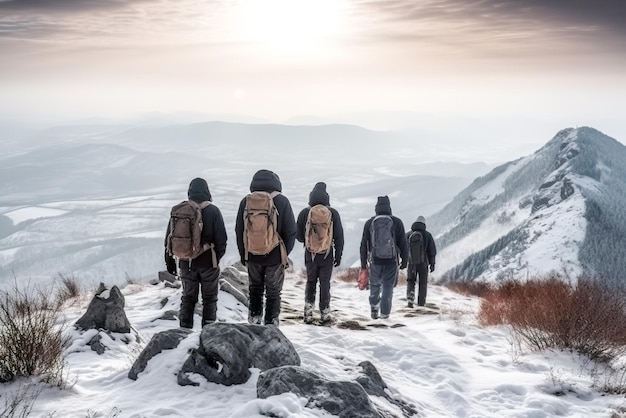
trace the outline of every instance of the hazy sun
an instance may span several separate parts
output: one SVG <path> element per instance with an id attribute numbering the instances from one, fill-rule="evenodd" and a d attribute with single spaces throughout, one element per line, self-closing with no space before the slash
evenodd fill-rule
<path id="1" fill-rule="evenodd" d="M 299 55 L 318 54 L 330 49 L 341 29 L 344 6 L 344 0 L 237 0 L 234 12 L 236 31 L 239 38 L 246 42 L 252 42 L 269 51 L 279 54 Z"/>

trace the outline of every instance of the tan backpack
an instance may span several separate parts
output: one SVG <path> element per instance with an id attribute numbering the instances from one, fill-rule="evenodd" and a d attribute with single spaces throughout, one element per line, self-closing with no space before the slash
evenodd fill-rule
<path id="1" fill-rule="evenodd" d="M 205 201 L 199 204 L 191 200 L 187 200 L 176 205 L 171 209 L 169 229 L 169 234 L 167 238 L 167 249 L 170 254 L 179 259 L 190 261 L 194 259 L 207 250 L 212 248 L 213 244 L 202 243 L 201 238 L 203 226 L 202 215 L 202 210 L 212 203 L 209 201 Z M 216 264 L 215 255 L 213 261 L 214 267 Z"/>
<path id="2" fill-rule="evenodd" d="M 310 208 L 307 218 L 305 229 L 305 246 L 307 250 L 313 254 L 323 254 L 328 255 L 332 246 L 333 236 L 333 229 L 332 214 L 329 208 L 321 203 Z"/>
<path id="3" fill-rule="evenodd" d="M 273 198 L 280 193 L 276 191 L 271 193 L 260 191 L 255 191 L 246 196 L 246 202 L 244 214 L 244 233 L 245 255 L 246 261 L 248 258 L 248 253 L 255 255 L 267 255 L 275 248 L 280 245 L 281 247 L 281 258 L 284 265 L 287 265 L 287 255 L 282 240 L 277 231 L 278 216 L 278 212 L 274 204 Z"/>

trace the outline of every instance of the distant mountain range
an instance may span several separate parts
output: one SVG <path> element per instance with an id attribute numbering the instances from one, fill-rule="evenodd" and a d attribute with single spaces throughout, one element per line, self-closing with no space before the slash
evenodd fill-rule
<path id="1" fill-rule="evenodd" d="M 563 129 L 544 146 L 531 155 L 502 165 L 476 180 L 441 210 L 429 218 L 429 227 L 436 237 L 440 253 L 439 258 L 444 280 L 498 280 L 509 277 L 524 278 L 553 271 L 567 275 L 574 279 L 582 273 L 623 285 L 626 268 L 626 147 L 617 141 L 592 128 Z"/>

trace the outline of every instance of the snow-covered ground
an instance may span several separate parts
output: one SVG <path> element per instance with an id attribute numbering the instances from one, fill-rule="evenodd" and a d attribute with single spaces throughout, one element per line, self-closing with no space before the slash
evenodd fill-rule
<path id="1" fill-rule="evenodd" d="M 512 348 L 507 327 L 482 328 L 475 319 L 480 300 L 459 295 L 439 286 L 430 286 L 427 302 L 439 308 L 422 312 L 406 307 L 405 286 L 395 287 L 392 313 L 388 320 L 370 320 L 369 315 L 368 292 L 358 290 L 355 284 L 333 281 L 331 305 L 336 322 L 356 319 L 366 330 L 352 330 L 303 324 L 300 319 L 303 305 L 304 279 L 293 273 L 285 281 L 280 329 L 293 343 L 302 360 L 302 366 L 334 380 L 353 380 L 353 372 L 360 361 L 369 360 L 377 367 L 393 396 L 413 404 L 421 417 L 610 417 L 613 411 L 626 404 L 623 397 L 602 395 L 591 388 L 593 381 L 585 371 L 585 361 L 572 354 L 560 352 L 526 353 Z M 260 371 L 253 370 L 250 380 L 243 385 L 225 386 L 204 381 L 197 387 L 177 385 L 176 373 L 187 357 L 187 351 L 198 345 L 200 319 L 196 316 L 194 332 L 175 349 L 164 352 L 152 359 L 136 382 L 126 377 L 135 358 L 154 333 L 179 326 L 175 321 L 156 320 L 167 310 L 179 309 L 180 291 L 162 285 L 134 284 L 122 288 L 126 298 L 126 311 L 134 330 L 127 343 L 122 342 L 123 335 L 113 335 L 113 339 L 102 339 L 108 349 L 101 357 L 86 345 L 96 331 L 81 333 L 71 328 L 72 343 L 69 349 L 67 371 L 68 387 L 62 390 L 50 387 L 44 388 L 34 405 L 31 417 L 232 417 L 329 417 L 325 411 L 305 407 L 306 401 L 290 393 L 264 399 L 256 399 L 256 382 Z M 247 316 L 247 310 L 228 293 L 220 292 L 217 315 L 221 322 L 243 322 Z M 67 324 L 73 324 L 84 312 L 91 296 L 86 295 L 78 302 L 69 302 L 66 311 Z M 0 396 L 4 399 L 26 382 L 0 385 Z M 373 399 L 379 404 L 401 417 L 399 410 L 382 399 Z"/>

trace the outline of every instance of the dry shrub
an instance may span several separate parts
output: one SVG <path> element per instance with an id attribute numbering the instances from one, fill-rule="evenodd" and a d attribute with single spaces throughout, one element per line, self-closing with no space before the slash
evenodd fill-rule
<path id="1" fill-rule="evenodd" d="M 484 282 L 470 281 L 471 282 L 457 281 L 452 282 L 447 282 L 443 283 L 443 285 L 454 292 L 467 296 L 474 296 L 483 298 L 492 290 L 492 285 L 488 283 Z"/>
<path id="2" fill-rule="evenodd" d="M 344 269 L 337 271 L 336 275 L 336 279 L 343 282 L 356 284 L 358 282 L 358 278 L 360 273 L 360 268 L 354 268 L 350 268 Z"/>
<path id="3" fill-rule="evenodd" d="M 60 285 L 57 295 L 58 301 L 61 303 L 79 296 L 81 292 L 81 288 L 77 279 L 73 276 L 69 276 L 59 275 L 59 279 Z"/>
<path id="4" fill-rule="evenodd" d="M 17 391 L 5 397 L 4 403 L 4 407 L 0 409 L 0 418 L 25 418 L 30 415 L 32 408 L 42 389 L 41 387 L 29 385 L 23 385 L 17 389 Z"/>
<path id="5" fill-rule="evenodd" d="M 60 317 L 60 303 L 47 292 L 38 289 L 22 291 L 16 287 L 11 291 L 0 292 L 0 383 L 13 381 L 20 377 L 35 376 L 41 377 L 44 381 L 61 386 L 63 382 L 63 371 L 65 363 L 65 349 L 69 341 L 68 337 L 64 335 L 63 327 L 57 324 Z"/>
<path id="6" fill-rule="evenodd" d="M 626 353 L 626 301 L 621 293 L 609 290 L 598 282 L 587 278 L 581 278 L 574 287 L 557 274 L 542 279 L 538 278 L 523 282 L 511 280 L 503 283 L 486 294 L 481 304 L 478 319 L 484 325 L 510 324 L 519 339 L 534 349 L 543 350 L 548 348 L 569 349 L 589 357 L 593 360 L 608 361 Z"/>

